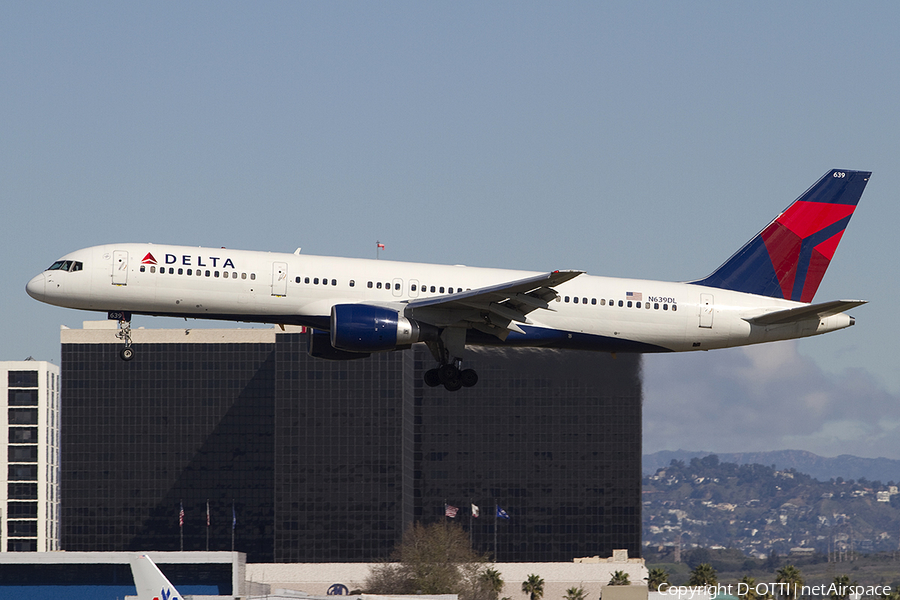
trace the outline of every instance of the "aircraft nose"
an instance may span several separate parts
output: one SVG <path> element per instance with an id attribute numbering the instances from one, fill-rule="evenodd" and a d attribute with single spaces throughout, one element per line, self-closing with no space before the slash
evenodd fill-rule
<path id="1" fill-rule="evenodd" d="M 41 273 L 30 280 L 26 286 L 26 291 L 28 295 L 37 300 L 43 301 L 45 296 L 45 286 L 46 282 L 45 275 Z"/>

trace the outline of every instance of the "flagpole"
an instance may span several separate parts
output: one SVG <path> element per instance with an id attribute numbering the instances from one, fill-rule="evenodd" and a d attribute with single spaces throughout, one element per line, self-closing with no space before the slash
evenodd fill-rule
<path id="1" fill-rule="evenodd" d="M 235 546 L 235 537 L 236 519 L 236 515 L 234 503 L 234 499 L 232 502 L 232 512 L 233 518 L 232 522 L 231 543 L 231 551 L 234 552 Z"/>
<path id="2" fill-rule="evenodd" d="M 179 521 L 180 537 L 180 551 L 184 552 L 183 541 L 183 527 L 184 517 L 183 500 L 181 500 L 180 503 Z"/>
<path id="3" fill-rule="evenodd" d="M 209 540 L 210 518 L 210 512 L 209 501 L 207 498 L 206 507 L 206 515 L 207 519 L 206 526 L 206 551 L 209 552 Z"/>

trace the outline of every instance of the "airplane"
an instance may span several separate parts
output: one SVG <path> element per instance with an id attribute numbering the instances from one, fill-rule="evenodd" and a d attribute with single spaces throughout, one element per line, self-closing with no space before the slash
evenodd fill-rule
<path id="1" fill-rule="evenodd" d="M 466 345 L 538 347 L 624 353 L 651 353 L 708 350 L 818 335 L 852 326 L 856 320 L 844 312 L 866 302 L 859 299 L 811 303 L 872 172 L 834 169 L 823 176 L 723 264 L 705 278 L 684 283 L 591 276 L 577 269 L 539 272 L 347 258 L 278 253 L 136 243 L 97 245 L 65 255 L 27 283 L 27 294 L 41 302 L 76 309 L 104 312 L 119 323 L 118 338 L 124 340 L 121 359 L 133 359 L 130 323 L 133 314 L 306 326 L 308 352 L 315 357 L 336 360 L 363 358 L 373 353 L 406 349 L 417 343 L 427 344 L 438 365 L 424 374 L 425 384 L 454 391 L 477 384 L 477 372 L 461 368 Z"/>
<path id="2" fill-rule="evenodd" d="M 136 589 L 138 600 L 182 600 L 182 596 L 169 581 L 148 555 L 142 555 L 131 558 L 131 568 Z"/>

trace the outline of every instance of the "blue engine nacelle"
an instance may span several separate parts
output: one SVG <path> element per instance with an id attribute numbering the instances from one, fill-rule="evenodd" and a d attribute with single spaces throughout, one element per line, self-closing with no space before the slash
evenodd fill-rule
<path id="1" fill-rule="evenodd" d="M 344 304 L 332 306 L 330 326 L 331 334 L 331 344 L 335 349 L 351 352 L 371 352 L 388 351 L 411 345 L 412 343 L 437 339 L 439 333 L 436 327 L 403 317 L 395 310 L 387 308 L 363 304 Z"/>
<path id="2" fill-rule="evenodd" d="M 309 329 L 307 333 L 307 351 L 311 357 L 329 360 L 355 360 L 369 357 L 371 353 L 363 352 L 349 352 L 337 349 L 332 346 L 329 332 L 323 330 Z"/>

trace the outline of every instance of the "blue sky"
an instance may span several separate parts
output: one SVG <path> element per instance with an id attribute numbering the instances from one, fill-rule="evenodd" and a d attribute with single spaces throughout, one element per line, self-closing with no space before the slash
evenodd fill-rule
<path id="1" fill-rule="evenodd" d="M 455 3 L 382 2 L 6 3 L 0 5 L 0 188 L 1 282 L 0 359 L 59 359 L 59 325 L 75 327 L 98 316 L 41 305 L 24 295 L 26 281 L 65 252 L 99 243 L 142 241 L 351 256 L 374 257 L 376 239 L 386 244 L 384 258 L 540 270 L 580 268 L 594 274 L 686 281 L 707 275 L 829 168 L 865 169 L 875 172 L 815 299 L 864 298 L 871 303 L 854 310 L 857 326 L 824 337 L 763 347 L 674 356 L 646 357 L 645 451 L 685 448 L 727 452 L 786 448 L 900 458 L 900 393 L 895 306 L 900 293 L 896 267 L 900 149 L 900 46 L 896 40 L 900 6 L 891 2 L 866 3 L 865 8 L 835 2 Z M 135 326 L 176 328 L 183 322 L 138 317 Z M 803 428 L 774 426 L 771 420 L 803 421 Z"/>

